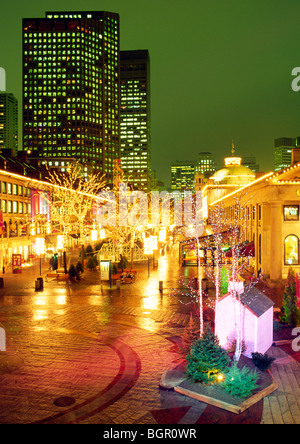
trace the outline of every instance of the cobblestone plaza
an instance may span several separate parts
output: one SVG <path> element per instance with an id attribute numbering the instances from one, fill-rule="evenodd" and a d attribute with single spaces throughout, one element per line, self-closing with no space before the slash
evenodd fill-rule
<path id="1" fill-rule="evenodd" d="M 189 320 L 191 305 L 181 303 L 174 289 L 179 287 L 180 277 L 195 274 L 194 268 L 183 269 L 178 266 L 177 250 L 172 250 L 168 255 L 158 259 L 158 269 L 151 270 L 149 278 L 147 267 L 139 266 L 136 283 L 121 286 L 119 291 L 101 283 L 97 272 L 85 271 L 82 280 L 78 282 L 60 281 L 46 277 L 43 291 L 34 291 L 34 282 L 39 272 L 39 264 L 17 275 L 7 272 L 4 276 L 4 286 L 0 291 L 0 322 L 6 331 L 6 353 L 1 353 L 0 372 L 0 423 L 69 424 L 191 424 L 228 423 L 275 424 L 300 422 L 299 399 L 300 369 L 297 352 L 291 357 L 290 346 L 280 347 L 273 346 L 268 352 L 277 358 L 272 367 L 272 372 L 280 387 L 276 391 L 240 415 L 236 415 L 181 395 L 173 391 L 160 390 L 159 384 L 164 371 L 175 366 L 179 356 L 174 352 L 174 344 Z M 49 264 L 42 264 L 42 275 L 46 276 Z M 159 280 L 163 280 L 163 292 L 159 291 Z"/>

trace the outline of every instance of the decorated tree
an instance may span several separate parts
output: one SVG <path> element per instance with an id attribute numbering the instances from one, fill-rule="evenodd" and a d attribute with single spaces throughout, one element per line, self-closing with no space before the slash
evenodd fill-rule
<path id="1" fill-rule="evenodd" d="M 211 205 L 210 211 L 209 222 L 216 251 L 216 266 L 212 269 L 207 268 L 207 273 L 215 283 L 216 291 L 216 299 L 215 304 L 217 304 L 219 296 L 226 289 L 226 280 L 225 276 L 227 275 L 227 290 L 232 294 L 241 302 L 241 295 L 248 292 L 259 280 L 253 273 L 247 285 L 244 285 L 242 277 L 246 270 L 249 266 L 251 258 L 245 254 L 245 243 L 244 236 L 247 231 L 247 227 L 252 217 L 251 212 L 247 210 L 250 200 L 245 192 L 240 192 L 232 196 L 233 204 L 225 209 L 223 198 Z M 241 356 L 243 344 L 243 323 L 242 319 L 243 315 L 243 303 L 238 304 L 240 308 L 236 316 L 236 329 L 235 333 L 236 347 L 234 359 L 237 362 Z M 222 278 L 220 281 L 220 270 L 221 269 Z"/>
<path id="2" fill-rule="evenodd" d="M 184 196 L 184 201 L 180 204 L 183 209 L 183 216 L 181 213 L 181 222 L 182 220 L 181 233 L 182 237 L 193 240 L 195 251 L 196 249 L 197 265 L 197 269 L 196 276 L 189 279 L 185 278 L 180 279 L 180 289 L 174 289 L 174 293 L 178 295 L 182 295 L 184 299 L 182 302 L 187 304 L 186 297 L 187 296 L 193 301 L 195 310 L 199 320 L 199 336 L 201 337 L 204 332 L 204 328 L 205 324 L 204 319 L 204 307 L 202 281 L 202 274 L 199 254 L 200 250 L 200 237 L 203 233 L 204 227 L 204 223 L 202 213 L 202 192 L 198 192 L 194 195 L 187 193 Z M 174 220 L 179 220 L 178 214 L 174 214 Z M 182 287 L 184 287 L 184 291 L 182 291 Z"/>
<path id="3" fill-rule="evenodd" d="M 51 191 L 51 217 L 52 227 L 63 234 L 66 243 L 67 237 L 72 234 L 83 237 L 91 227 L 92 219 L 92 208 L 98 193 L 105 185 L 103 178 L 100 174 L 89 175 L 88 180 L 85 179 L 83 166 L 76 162 L 71 164 L 67 167 L 65 172 L 58 172 L 48 167 L 48 181 L 52 184 Z"/>
<path id="4" fill-rule="evenodd" d="M 102 191 L 98 199 L 97 219 L 106 230 L 106 237 L 114 243 L 117 248 L 119 256 L 117 260 L 124 256 L 124 251 L 125 247 L 131 247 L 131 258 L 126 258 L 127 260 L 131 259 L 131 265 L 132 267 L 134 245 L 137 239 L 138 235 L 142 235 L 148 228 L 148 194 L 141 191 L 131 190 L 127 182 L 123 180 L 123 174 L 121 160 L 116 160 L 114 167 L 114 181 L 112 190 Z"/>

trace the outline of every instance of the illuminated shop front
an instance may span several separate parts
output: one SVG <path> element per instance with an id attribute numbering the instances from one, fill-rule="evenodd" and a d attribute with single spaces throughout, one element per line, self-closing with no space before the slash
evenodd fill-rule
<path id="1" fill-rule="evenodd" d="M 276 173 L 271 172 L 263 175 L 252 182 L 210 202 L 208 206 L 208 214 L 217 205 L 223 204 L 229 222 L 234 207 L 239 199 L 247 217 L 246 225 L 242 227 L 243 233 L 243 241 L 247 241 L 253 245 L 254 256 L 253 265 L 256 274 L 262 274 L 275 280 L 288 277 L 287 276 L 290 267 L 297 273 L 300 273 L 300 227 L 299 223 L 300 201 L 300 163 L 296 162 L 289 167 Z M 205 192 L 209 191 L 208 186 Z"/>

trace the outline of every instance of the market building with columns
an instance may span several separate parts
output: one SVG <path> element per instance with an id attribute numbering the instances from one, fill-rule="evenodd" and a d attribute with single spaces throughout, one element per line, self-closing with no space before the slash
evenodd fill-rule
<path id="1" fill-rule="evenodd" d="M 300 272 L 300 221 L 299 217 L 300 205 L 300 155 L 299 150 L 293 150 L 291 166 L 275 173 L 274 172 L 255 174 L 241 165 L 241 158 L 233 157 L 225 159 L 225 167 L 214 174 L 203 188 L 203 207 L 204 218 L 208 227 L 210 213 L 218 204 L 222 204 L 224 208 L 228 225 L 233 221 L 233 210 L 238 198 L 241 206 L 247 216 L 245 226 L 241 227 L 243 241 L 253 244 L 254 250 L 253 267 L 256 275 L 261 273 L 272 280 L 285 279 L 291 267 L 296 273 Z"/>

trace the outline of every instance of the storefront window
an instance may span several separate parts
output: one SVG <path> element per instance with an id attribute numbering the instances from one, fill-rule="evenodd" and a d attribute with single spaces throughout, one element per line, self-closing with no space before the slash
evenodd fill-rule
<path id="1" fill-rule="evenodd" d="M 284 249 L 285 247 L 285 265 L 298 265 L 299 263 L 299 238 L 295 235 L 290 235 L 285 238 Z"/>
<path id="2" fill-rule="evenodd" d="M 284 208 L 284 220 L 287 221 L 298 221 L 299 219 L 299 206 L 297 205 L 285 205 Z"/>

